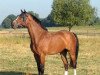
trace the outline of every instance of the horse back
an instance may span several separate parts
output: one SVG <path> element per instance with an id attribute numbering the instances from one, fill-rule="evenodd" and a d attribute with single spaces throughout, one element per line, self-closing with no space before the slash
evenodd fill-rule
<path id="1" fill-rule="evenodd" d="M 43 36 L 43 37 L 40 41 L 38 45 L 38 51 L 39 49 L 40 50 L 46 54 L 55 54 L 60 52 L 67 48 L 68 50 L 72 44 L 73 47 L 73 44 L 71 43 L 76 42 L 74 40 L 75 38 L 73 33 L 65 30 L 60 30 L 62 31 L 54 32 L 49 32 L 44 35 Z M 39 52 L 40 52 L 41 51 L 39 51 Z"/>

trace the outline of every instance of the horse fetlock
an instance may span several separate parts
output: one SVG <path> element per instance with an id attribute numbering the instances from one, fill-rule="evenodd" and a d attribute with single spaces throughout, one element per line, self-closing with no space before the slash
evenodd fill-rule
<path id="1" fill-rule="evenodd" d="M 40 71 L 42 75 L 44 74 L 44 65 L 42 63 L 40 66 Z"/>

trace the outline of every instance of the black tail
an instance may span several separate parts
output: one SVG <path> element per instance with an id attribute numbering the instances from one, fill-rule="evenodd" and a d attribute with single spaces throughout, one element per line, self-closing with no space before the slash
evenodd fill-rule
<path id="1" fill-rule="evenodd" d="M 77 36 L 74 32 L 73 34 L 75 35 L 77 41 L 76 48 L 76 61 L 78 57 L 79 45 L 79 41 Z"/>
<path id="2" fill-rule="evenodd" d="M 70 67 L 76 68 L 78 56 L 79 46 L 79 41 L 77 35 L 74 33 L 73 33 L 76 38 L 76 44 L 77 42 L 76 47 L 76 56 L 75 54 L 76 58 L 76 63 L 75 66 L 72 59 L 71 58 L 70 63 Z"/>

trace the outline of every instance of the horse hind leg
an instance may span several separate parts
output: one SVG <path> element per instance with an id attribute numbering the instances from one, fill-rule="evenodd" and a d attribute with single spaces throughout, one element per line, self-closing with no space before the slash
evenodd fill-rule
<path id="1" fill-rule="evenodd" d="M 60 53 L 61 57 L 62 60 L 64 65 L 65 71 L 65 75 L 68 75 L 68 62 L 66 57 L 67 53 L 67 50 L 66 49 Z"/>
<path id="2" fill-rule="evenodd" d="M 74 68 L 74 75 L 76 75 L 76 71 L 77 63 L 77 57 L 75 52 L 71 52 L 69 53 L 70 55 L 70 66 Z"/>

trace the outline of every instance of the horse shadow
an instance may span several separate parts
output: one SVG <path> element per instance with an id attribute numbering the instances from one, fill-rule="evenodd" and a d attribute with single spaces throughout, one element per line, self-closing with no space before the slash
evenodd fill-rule
<path id="1" fill-rule="evenodd" d="M 37 75 L 39 74 L 30 73 L 18 72 L 11 71 L 9 72 L 0 72 L 0 75 Z M 47 75 L 49 74 L 45 74 L 43 75 Z"/>

